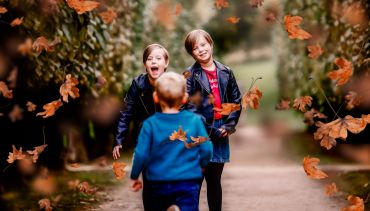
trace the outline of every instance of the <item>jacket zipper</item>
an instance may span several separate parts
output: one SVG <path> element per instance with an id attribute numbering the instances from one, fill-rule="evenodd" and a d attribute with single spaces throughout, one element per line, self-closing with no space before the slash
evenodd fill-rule
<path id="1" fill-rule="evenodd" d="M 207 87 L 206 89 L 206 87 L 200 79 L 199 77 L 199 73 L 197 73 L 195 79 L 196 77 L 196 79 L 200 84 L 205 91 L 209 94 L 211 94 L 211 93 L 208 89 Z"/>

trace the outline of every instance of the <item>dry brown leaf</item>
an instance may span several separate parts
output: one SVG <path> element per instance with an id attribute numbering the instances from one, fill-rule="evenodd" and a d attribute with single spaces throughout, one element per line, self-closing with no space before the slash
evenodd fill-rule
<path id="1" fill-rule="evenodd" d="M 223 103 L 222 105 L 221 103 L 221 108 L 213 108 L 214 111 L 222 115 L 228 115 L 233 112 L 236 111 L 240 110 L 241 108 L 240 104 L 230 103 Z"/>
<path id="2" fill-rule="evenodd" d="M 113 8 L 109 7 L 107 10 L 107 11 L 99 13 L 99 15 L 103 20 L 106 24 L 110 24 L 111 23 L 117 18 L 117 14 Z"/>
<path id="3" fill-rule="evenodd" d="M 203 143 L 209 139 L 210 138 L 206 137 L 198 136 L 198 138 L 195 138 L 191 136 L 190 135 L 190 140 L 191 138 L 192 142 L 184 142 L 186 148 L 189 149 L 199 145 Z"/>
<path id="4" fill-rule="evenodd" d="M 32 53 L 32 45 L 33 43 L 31 38 L 27 38 L 25 41 L 18 46 L 18 52 L 20 52 L 22 56 L 29 55 L 33 54 Z"/>
<path id="5" fill-rule="evenodd" d="M 125 168 L 127 165 L 126 163 L 122 162 L 115 162 L 117 161 L 113 162 L 113 169 L 116 179 L 119 180 L 123 179 L 126 174 Z"/>
<path id="6" fill-rule="evenodd" d="M 231 17 L 230 17 L 226 19 L 227 21 L 228 22 L 232 24 L 235 24 L 239 22 L 240 20 L 240 18 L 233 16 Z"/>
<path id="7" fill-rule="evenodd" d="M 95 186 L 95 188 L 89 187 L 91 186 L 87 183 L 89 182 L 83 182 L 79 184 L 78 187 L 79 191 L 83 193 L 89 194 L 93 194 L 96 193 L 97 189 Z"/>
<path id="8" fill-rule="evenodd" d="M 349 195 L 347 198 L 347 199 L 350 203 L 351 205 L 342 209 L 341 211 L 364 211 L 365 208 L 363 199 L 357 196 L 353 195 Z"/>
<path id="9" fill-rule="evenodd" d="M 347 95 L 346 94 L 345 99 L 347 102 L 346 108 L 349 110 L 353 109 L 355 107 L 360 105 L 362 100 L 362 96 L 359 96 L 356 92 L 352 91 L 349 91 Z"/>
<path id="10" fill-rule="evenodd" d="M 30 101 L 29 101 L 26 103 L 27 109 L 30 113 L 31 112 L 36 110 L 36 105 L 34 104 Z"/>
<path id="11" fill-rule="evenodd" d="M 7 76 L 7 81 L 9 82 L 9 86 L 7 87 L 11 88 L 15 88 L 17 86 L 18 72 L 18 68 L 16 67 L 14 67 L 9 74 L 8 78 Z"/>
<path id="12" fill-rule="evenodd" d="M 262 5 L 264 1 L 265 0 L 250 0 L 250 3 L 249 3 L 251 6 L 256 8 L 262 6 Z"/>
<path id="13" fill-rule="evenodd" d="M 32 46 L 33 49 L 36 50 L 38 56 L 44 49 L 47 52 L 53 52 L 55 49 L 55 45 L 59 44 L 61 42 L 60 38 L 56 38 L 51 42 L 49 44 L 49 42 L 45 37 L 41 36 L 42 37 L 38 37 L 34 42 Z"/>
<path id="14" fill-rule="evenodd" d="M 40 153 L 44 151 L 43 150 L 47 147 L 47 144 L 45 144 L 40 146 L 34 147 L 34 150 L 32 151 L 28 150 L 27 153 L 30 153 L 28 154 L 32 155 L 32 159 L 34 163 L 36 163 Z"/>
<path id="15" fill-rule="evenodd" d="M 327 73 L 327 75 L 330 79 L 338 81 L 336 85 L 338 86 L 346 84 L 352 74 L 353 74 L 352 63 L 343 58 L 336 58 L 334 62 L 339 68 L 338 70 L 334 70 Z"/>
<path id="16" fill-rule="evenodd" d="M 313 108 L 311 108 L 311 110 L 304 113 L 305 122 L 309 125 L 310 125 L 310 126 L 314 124 L 314 118 L 323 119 L 327 118 L 327 116 L 321 113 L 315 109 Z"/>
<path id="17" fill-rule="evenodd" d="M 276 110 L 288 110 L 290 107 L 290 100 L 280 100 L 280 101 L 275 107 Z"/>
<path id="18" fill-rule="evenodd" d="M 175 7 L 175 15 L 178 16 L 180 15 L 182 10 L 183 10 L 183 5 L 181 3 L 177 3 Z"/>
<path id="19" fill-rule="evenodd" d="M 306 112 L 306 106 L 310 107 L 312 104 L 312 100 L 313 100 L 311 96 L 303 96 L 299 97 L 294 100 L 293 107 L 294 109 L 298 109 L 303 112 Z"/>
<path id="20" fill-rule="evenodd" d="M 327 196 L 331 196 L 335 195 L 338 191 L 336 184 L 334 182 L 330 184 L 327 184 L 325 187 L 325 193 Z"/>
<path id="21" fill-rule="evenodd" d="M 44 172 L 44 173 L 35 178 L 36 179 L 32 182 L 32 186 L 33 190 L 39 193 L 47 195 L 53 194 L 56 190 L 57 186 L 54 177 L 53 177 L 46 172 Z"/>
<path id="22" fill-rule="evenodd" d="M 9 152 L 9 155 L 7 161 L 8 163 L 12 163 L 16 160 L 21 160 L 27 157 L 26 156 L 26 155 L 22 153 L 22 147 L 20 147 L 19 152 L 14 145 L 12 145 L 13 153 Z"/>
<path id="23" fill-rule="evenodd" d="M 43 199 L 42 199 L 38 201 L 39 207 L 41 209 L 45 209 L 45 211 L 52 211 L 52 209 L 51 204 L 49 199 L 45 198 Z"/>
<path id="24" fill-rule="evenodd" d="M 99 2 L 86 0 L 66 0 L 67 3 L 69 7 L 75 10 L 78 14 L 82 14 L 86 12 L 88 12 L 98 7 L 100 4 Z"/>
<path id="25" fill-rule="evenodd" d="M 69 180 L 67 183 L 68 187 L 70 190 L 74 190 L 77 189 L 78 185 L 80 184 L 80 180 L 76 179 L 74 180 Z"/>
<path id="26" fill-rule="evenodd" d="M 262 97 L 262 93 L 255 85 L 254 87 L 242 96 L 242 105 L 243 109 L 245 109 L 249 106 L 252 109 L 258 109 L 259 107 L 259 101 Z"/>
<path id="27" fill-rule="evenodd" d="M 288 15 L 284 17 L 284 22 L 287 33 L 288 32 L 290 40 L 291 39 L 298 39 L 302 40 L 311 38 L 312 37 L 311 34 L 310 34 L 302 29 L 301 29 L 299 25 L 300 25 L 303 19 L 303 18 L 299 16 L 294 16 Z"/>
<path id="28" fill-rule="evenodd" d="M 68 165 L 72 167 L 75 168 L 79 168 L 81 165 L 78 163 L 72 163 Z"/>
<path id="29" fill-rule="evenodd" d="M 186 142 L 187 138 L 186 136 L 186 132 L 182 131 L 182 126 L 179 126 L 179 127 L 178 131 L 174 131 L 169 137 L 169 138 L 171 141 L 178 140 L 185 142 Z"/>
<path id="30" fill-rule="evenodd" d="M 4 7 L 0 6 L 0 14 L 3 14 L 7 12 L 8 10 Z"/>
<path id="31" fill-rule="evenodd" d="M 22 120 L 23 118 L 23 109 L 17 104 L 15 105 L 14 105 L 12 110 L 10 111 L 8 115 L 11 121 L 14 122 L 19 121 L 17 120 Z"/>
<path id="32" fill-rule="evenodd" d="M 0 81 L 0 94 L 1 92 L 4 97 L 5 98 L 9 98 L 9 99 L 13 98 L 13 95 L 12 90 L 9 90 L 7 85 L 4 83 L 6 82 Z"/>
<path id="33" fill-rule="evenodd" d="M 315 158 L 305 157 L 303 161 L 303 166 L 306 173 L 308 177 L 309 177 L 313 179 L 323 179 L 327 177 L 328 177 L 328 175 L 322 171 L 318 169 L 317 170 L 317 166 L 320 161 L 318 158 Z"/>
<path id="34" fill-rule="evenodd" d="M 229 7 L 229 3 L 228 0 L 215 0 L 215 4 L 216 8 L 220 10 L 220 9 L 224 8 L 228 8 Z"/>
<path id="35" fill-rule="evenodd" d="M 60 100 L 56 100 L 54 101 L 53 101 L 49 103 L 44 105 L 43 108 L 45 111 L 37 113 L 36 116 L 42 116 L 43 118 L 47 118 L 54 115 L 56 111 L 59 107 L 63 105 L 62 101 Z"/>
<path id="36" fill-rule="evenodd" d="M 156 15 L 155 16 L 158 22 L 168 30 L 171 30 L 175 28 L 175 15 L 173 12 L 173 7 L 170 3 L 166 2 L 159 2 L 155 8 L 154 10 Z"/>
<path id="37" fill-rule="evenodd" d="M 61 95 L 64 102 L 68 102 L 68 96 L 70 96 L 74 99 L 80 96 L 79 93 L 79 89 L 76 87 L 75 86 L 79 83 L 77 79 L 72 76 L 71 74 L 67 74 L 65 83 L 62 84 L 59 91 L 60 91 L 60 95 Z"/>
<path id="38" fill-rule="evenodd" d="M 313 59 L 317 59 L 323 52 L 323 50 L 320 45 L 321 44 L 315 44 L 317 45 L 313 45 L 307 46 L 308 52 L 309 50 L 309 54 L 308 56 Z"/>
<path id="39" fill-rule="evenodd" d="M 13 27 L 14 27 L 22 24 L 23 22 L 24 17 L 20 17 L 22 18 L 16 18 L 9 24 Z"/>
<path id="40" fill-rule="evenodd" d="M 352 25 L 362 24 L 366 24 L 368 20 L 366 13 L 366 7 L 362 5 L 363 4 L 359 1 L 356 2 L 346 6 L 342 7 L 342 14 L 341 14 L 348 23 Z"/>
<path id="41" fill-rule="evenodd" d="M 277 21 L 276 20 L 276 14 L 272 12 L 270 12 L 265 15 L 265 20 L 270 23 Z"/>
<path id="42" fill-rule="evenodd" d="M 192 74 L 191 73 L 189 70 L 187 70 L 182 73 L 185 78 L 186 79 L 190 78 Z"/>

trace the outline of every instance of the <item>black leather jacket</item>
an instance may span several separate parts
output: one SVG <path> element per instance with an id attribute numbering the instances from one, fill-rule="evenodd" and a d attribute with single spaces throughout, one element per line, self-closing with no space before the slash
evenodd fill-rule
<path id="1" fill-rule="evenodd" d="M 193 96 L 195 93 L 200 92 L 202 97 L 202 102 L 200 105 L 196 106 L 189 103 L 187 108 L 201 115 L 206 127 L 209 133 L 211 130 L 211 138 L 213 136 L 218 137 L 220 132 L 215 128 L 213 128 L 213 105 L 208 102 L 208 95 L 212 93 L 208 79 L 206 75 L 198 62 L 186 69 L 191 72 L 191 76 L 187 79 L 187 91 L 189 96 Z M 220 63 L 221 62 L 214 61 L 216 68 L 218 80 L 219 89 L 221 98 L 221 103 L 232 103 L 241 104 L 241 95 L 232 70 L 228 67 Z M 232 112 L 229 116 L 223 116 L 224 124 L 220 127 L 224 128 L 229 134 L 236 132 L 235 128 L 238 122 L 242 110 Z"/>
<path id="2" fill-rule="evenodd" d="M 122 145 L 126 138 L 129 128 L 130 121 L 133 120 L 134 122 L 134 128 L 136 131 L 136 135 L 134 132 L 134 137 L 136 141 L 137 133 L 142 124 L 143 121 L 157 111 L 160 111 L 160 107 L 154 103 L 153 98 L 153 89 L 150 84 L 149 79 L 146 73 L 138 76 L 133 80 L 131 85 L 124 99 L 124 104 L 122 109 L 120 112 L 120 116 L 117 128 L 117 133 L 115 141 L 114 146 L 118 145 Z"/>

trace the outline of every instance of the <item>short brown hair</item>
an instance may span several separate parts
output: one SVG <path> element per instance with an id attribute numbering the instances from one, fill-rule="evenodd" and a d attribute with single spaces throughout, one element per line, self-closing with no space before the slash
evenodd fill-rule
<path id="1" fill-rule="evenodd" d="M 170 60 L 169 59 L 169 54 L 168 52 L 162 45 L 154 43 L 155 44 L 151 44 L 146 47 L 143 53 L 143 61 L 144 65 L 149 56 L 152 52 L 153 51 L 156 49 L 162 49 L 164 53 L 164 55 L 163 55 L 166 61 Z"/>
<path id="2" fill-rule="evenodd" d="M 181 101 L 186 92 L 186 82 L 185 78 L 181 75 L 177 73 L 173 72 L 165 72 L 156 80 L 155 85 L 155 90 L 160 101 L 164 103 L 169 107 L 172 108 L 177 106 L 181 104 Z"/>
<path id="3" fill-rule="evenodd" d="M 193 56 L 193 48 L 197 40 L 200 36 L 203 36 L 211 46 L 213 45 L 213 41 L 209 33 L 201 29 L 197 29 L 188 33 L 185 39 L 185 47 L 189 55 Z"/>

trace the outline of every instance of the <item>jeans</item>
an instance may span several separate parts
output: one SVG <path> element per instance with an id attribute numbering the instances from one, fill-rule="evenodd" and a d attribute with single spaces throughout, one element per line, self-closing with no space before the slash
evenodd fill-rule
<path id="1" fill-rule="evenodd" d="M 210 161 L 212 162 L 219 163 L 225 163 L 230 161 L 230 155 L 229 140 L 228 136 L 224 137 L 220 137 L 221 133 L 222 132 L 216 131 L 215 130 L 215 134 L 220 135 L 216 138 L 212 138 L 211 140 L 213 144 L 213 156 Z M 218 129 L 219 128 L 223 125 L 223 119 L 219 119 L 214 121 L 214 127 Z"/>
<path id="2" fill-rule="evenodd" d="M 173 181 L 165 182 L 145 181 L 144 184 L 143 195 L 143 199 L 144 207 L 145 211 L 166 211 L 169 206 L 173 205 L 177 205 L 181 211 L 199 211 L 199 195 L 200 189 L 199 180 L 189 180 L 187 181 Z"/>

